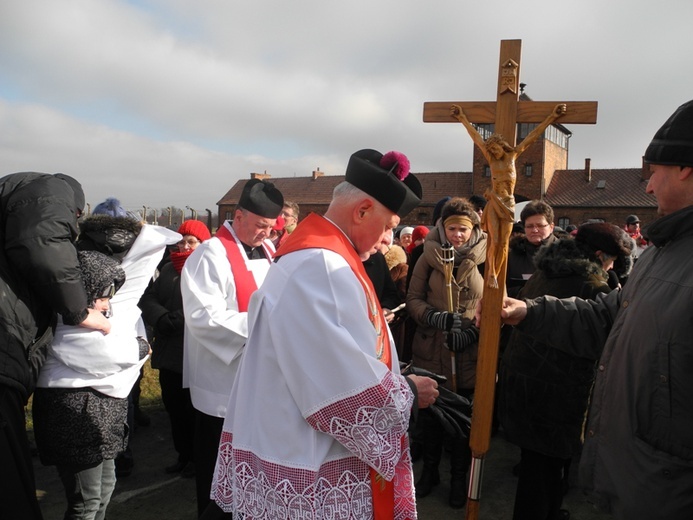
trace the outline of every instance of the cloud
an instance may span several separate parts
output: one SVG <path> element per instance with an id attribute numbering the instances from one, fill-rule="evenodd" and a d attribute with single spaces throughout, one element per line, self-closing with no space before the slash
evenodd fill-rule
<path id="1" fill-rule="evenodd" d="M 594 100 L 600 102 L 597 126 L 571 125 L 570 167 L 581 168 L 585 157 L 592 157 L 593 168 L 636 167 L 653 133 L 677 106 L 691 98 L 686 39 L 693 6 L 688 0 L 672 0 L 665 9 L 644 0 L 586 0 L 576 3 L 529 0 L 520 4 L 503 0 L 495 7 L 451 0 L 428 3 L 407 0 L 355 1 L 345 3 L 256 1 L 248 4 L 223 0 L 64 0 L 60 3 L 26 0 L 5 5 L 0 20 L 0 151 L 6 169 L 63 170 L 83 174 L 88 197 L 118 196 L 127 205 L 211 207 L 239 179 L 254 171 L 266 171 L 275 177 L 307 175 L 318 166 L 329 174 L 342 173 L 350 154 L 359 148 L 398 149 L 408 154 L 414 171 L 470 171 L 472 144 L 461 126 L 421 122 L 424 101 L 495 99 L 500 39 L 523 39 L 521 80 L 528 84 L 527 93 L 536 100 Z"/>

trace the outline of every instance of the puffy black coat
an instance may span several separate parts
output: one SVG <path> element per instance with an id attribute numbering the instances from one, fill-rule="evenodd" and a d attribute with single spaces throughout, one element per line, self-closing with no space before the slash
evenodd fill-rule
<path id="1" fill-rule="evenodd" d="M 576 356 L 554 348 L 516 329 L 512 333 L 500 366 L 498 410 L 500 421 L 509 440 L 521 447 L 553 457 L 568 458 L 579 448 L 582 426 L 587 409 L 590 390 L 594 380 L 596 358 Z M 549 294 L 561 298 L 576 296 L 585 299 L 594 299 L 598 293 L 609 292 L 606 272 L 597 264 L 589 260 L 586 254 L 572 238 L 563 238 L 541 248 L 535 256 L 536 271 L 520 292 L 521 298 L 533 298 Z"/>
<path id="2" fill-rule="evenodd" d="M 55 175 L 23 171 L 0 178 L 0 384 L 7 385 L 19 390 L 26 400 L 33 391 L 38 371 L 45 356 L 45 348 L 51 342 L 57 311 L 67 324 L 78 324 L 87 317 L 87 298 L 82 282 L 74 241 L 77 235 L 77 212 L 83 208 L 84 196 L 78 182 L 61 174 Z"/>

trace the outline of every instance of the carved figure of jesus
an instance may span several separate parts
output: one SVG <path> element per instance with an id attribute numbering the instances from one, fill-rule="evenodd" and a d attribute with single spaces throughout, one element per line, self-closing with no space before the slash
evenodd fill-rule
<path id="1" fill-rule="evenodd" d="M 514 220 L 514 189 L 516 182 L 516 160 L 544 131 L 547 127 L 567 112 L 567 104 L 557 104 L 551 114 L 527 135 L 521 143 L 514 147 L 507 143 L 500 134 L 493 134 L 485 141 L 470 122 L 459 105 L 453 104 L 450 109 L 450 114 L 464 125 L 475 144 L 481 151 L 490 167 L 493 187 L 483 195 L 489 200 L 482 216 L 482 228 L 487 232 L 489 237 L 486 269 L 490 272 L 487 284 L 493 288 L 498 288 L 498 278 L 503 261 L 507 259 L 509 238 Z"/>

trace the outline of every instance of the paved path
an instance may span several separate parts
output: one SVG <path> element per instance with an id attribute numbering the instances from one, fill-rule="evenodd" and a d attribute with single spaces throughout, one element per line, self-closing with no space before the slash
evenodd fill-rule
<path id="1" fill-rule="evenodd" d="M 163 409 L 149 410 L 152 421 L 151 426 L 139 428 L 136 432 L 133 441 L 135 465 L 132 475 L 118 481 L 107 515 L 108 520 L 194 520 L 196 511 L 195 501 L 194 480 L 166 474 L 163 468 L 173 462 L 175 458 L 170 437 L 167 417 Z M 492 441 L 491 450 L 486 458 L 483 478 L 480 520 L 511 520 L 516 479 L 512 474 L 512 467 L 519 459 L 519 450 L 498 435 Z M 45 520 L 62 520 L 65 504 L 62 489 L 54 467 L 43 467 L 36 458 L 35 467 L 41 505 Z M 441 464 L 442 483 L 436 487 L 431 495 L 419 501 L 418 508 L 419 518 L 425 520 L 464 519 L 464 510 L 453 510 L 448 507 L 448 466 L 445 458 Z M 566 497 L 564 506 L 571 511 L 571 520 L 612 520 L 611 516 L 598 513 L 592 503 L 577 489 L 573 487 Z M 420 462 L 415 467 L 415 476 L 420 472 Z"/>

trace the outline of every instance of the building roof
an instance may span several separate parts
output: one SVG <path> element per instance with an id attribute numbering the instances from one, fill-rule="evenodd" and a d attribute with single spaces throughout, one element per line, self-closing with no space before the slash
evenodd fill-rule
<path id="1" fill-rule="evenodd" d="M 332 191 L 340 182 L 344 180 L 344 175 L 338 176 L 323 176 L 325 175 L 314 178 L 310 176 L 303 177 L 267 178 L 263 179 L 272 182 L 277 189 L 281 192 L 285 200 L 295 201 L 300 203 L 309 204 L 328 204 L 332 197 Z M 245 185 L 250 179 L 243 179 L 236 182 L 232 188 L 224 195 L 217 205 L 235 205 L 238 201 Z"/>
<path id="2" fill-rule="evenodd" d="M 295 201 L 301 204 L 329 204 L 334 188 L 345 179 L 345 175 L 320 175 L 316 176 L 276 178 L 270 177 L 266 179 L 274 184 L 282 193 L 285 200 Z M 438 201 L 446 196 L 471 196 L 472 182 L 472 172 L 433 172 L 431 173 L 414 173 L 422 185 L 423 195 L 422 205 L 435 205 Z M 249 179 L 244 179 L 238 181 L 217 203 L 217 205 L 235 205 L 238 201 L 245 185 Z"/>
<path id="3" fill-rule="evenodd" d="M 591 177 L 589 181 L 586 169 L 572 170 L 556 170 L 546 193 L 544 200 L 554 208 L 561 207 L 631 207 L 657 208 L 657 204 L 654 195 L 646 194 L 645 189 L 647 182 L 643 177 L 643 168 L 630 168 L 626 169 L 591 169 Z"/>
<path id="4" fill-rule="evenodd" d="M 657 208 L 655 196 L 645 193 L 646 182 L 641 168 L 627 168 L 625 169 L 593 169 L 588 182 L 586 169 L 559 170 L 555 172 L 544 199 L 549 204 L 555 208 L 568 207 L 592 207 Z M 282 192 L 284 199 L 308 205 L 328 205 L 331 200 L 334 188 L 344 180 L 344 175 L 315 175 L 302 177 L 267 178 Z M 461 196 L 468 197 L 473 194 L 472 172 L 429 172 L 414 174 L 421 183 L 424 197 L 421 206 L 433 206 L 441 199 L 447 196 Z M 248 178 L 238 181 L 219 201 L 216 205 L 236 205 Z"/>

